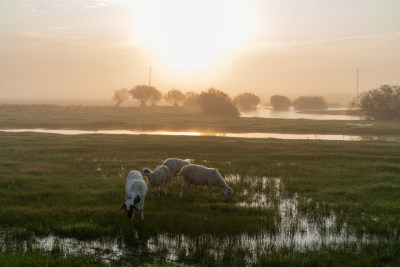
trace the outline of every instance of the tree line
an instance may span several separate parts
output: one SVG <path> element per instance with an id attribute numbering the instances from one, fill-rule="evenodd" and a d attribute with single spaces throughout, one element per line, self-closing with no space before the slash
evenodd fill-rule
<path id="1" fill-rule="evenodd" d="M 130 90 L 125 88 L 125 89 L 114 90 L 114 94 L 112 98 L 118 106 L 127 101 L 130 97 L 139 101 L 140 107 L 144 107 L 148 105 L 154 106 L 162 99 L 175 106 L 199 107 L 204 113 L 211 114 L 216 114 L 232 116 L 240 116 L 240 110 L 244 112 L 254 110 L 260 102 L 260 97 L 252 93 L 246 92 L 238 95 L 232 99 L 229 95 L 222 91 L 212 88 L 199 93 L 193 92 L 184 93 L 177 89 L 171 89 L 167 93 L 163 94 L 153 86 L 142 85 L 138 85 Z M 363 93 L 350 103 L 355 113 L 368 119 L 395 120 L 400 120 L 400 87 L 395 85 L 383 85 L 378 88 Z M 320 96 L 302 96 L 291 101 L 288 97 L 280 95 L 274 95 L 270 97 L 270 103 L 273 109 L 278 110 L 288 110 L 292 105 L 295 110 L 323 110 L 327 109 L 328 105 L 325 99 Z"/>
<path id="2" fill-rule="evenodd" d="M 229 95 L 222 91 L 214 88 L 210 88 L 199 93 L 193 92 L 184 93 L 177 89 L 170 89 L 167 93 L 163 94 L 153 86 L 143 85 L 138 85 L 130 90 L 125 88 L 125 89 L 114 90 L 114 94 L 112 98 L 116 103 L 116 106 L 119 106 L 131 97 L 139 101 L 139 107 L 152 106 L 156 106 L 157 103 L 163 99 L 174 106 L 196 107 L 200 109 L 205 113 L 210 114 L 217 114 L 233 116 L 239 116 L 241 111 L 250 111 L 255 109 L 260 102 L 260 98 L 252 93 L 241 93 L 232 99 Z"/>

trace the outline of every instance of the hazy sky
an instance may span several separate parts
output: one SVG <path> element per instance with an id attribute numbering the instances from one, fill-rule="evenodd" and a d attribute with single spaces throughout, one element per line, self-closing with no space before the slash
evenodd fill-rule
<path id="1" fill-rule="evenodd" d="M 164 0 L 0 0 L 0 102 L 15 100 L 23 101 L 31 99 L 39 103 L 57 99 L 72 102 L 78 100 L 111 100 L 114 89 L 131 88 L 136 85 L 148 83 L 149 67 L 152 67 L 151 84 L 163 92 L 175 88 L 184 91 L 201 91 L 213 86 L 234 96 L 238 93 L 248 91 L 264 97 L 263 101 L 273 94 L 292 96 L 301 95 L 356 94 L 356 69 L 359 69 L 359 92 L 375 88 L 382 84 L 400 84 L 400 0 L 270 0 L 260 1 L 176 0 L 172 1 Z"/>

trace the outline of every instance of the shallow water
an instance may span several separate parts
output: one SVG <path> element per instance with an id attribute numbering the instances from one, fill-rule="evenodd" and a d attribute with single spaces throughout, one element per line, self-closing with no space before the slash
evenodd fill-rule
<path id="1" fill-rule="evenodd" d="M 47 133 L 67 135 L 94 134 L 115 134 L 138 135 L 166 135 L 189 136 L 212 136 L 229 137 L 252 138 L 273 138 L 280 139 L 303 140 L 326 140 L 349 141 L 383 141 L 400 142 L 400 137 L 384 136 L 363 136 L 341 135 L 308 134 L 291 134 L 269 133 L 220 133 L 216 132 L 214 133 L 210 132 L 204 133 L 187 131 L 189 132 L 157 131 L 141 131 L 119 130 L 97 130 L 99 131 L 85 130 L 59 129 L 58 130 L 46 129 L 0 129 L 3 132 L 26 132 Z"/>
<path id="2" fill-rule="evenodd" d="M 22 246 L 22 250 L 27 250 L 29 246 L 44 251 L 52 252 L 57 251 L 65 255 L 70 254 L 74 255 L 78 254 L 93 255 L 100 258 L 106 262 L 110 262 L 127 259 L 140 250 L 157 256 L 161 250 L 165 261 L 173 263 L 183 263 L 182 259 L 205 249 L 218 261 L 221 261 L 235 251 L 244 250 L 247 263 L 256 262 L 261 253 L 273 253 L 280 250 L 289 250 L 295 252 L 299 252 L 307 250 L 319 250 L 328 247 L 335 247 L 353 243 L 357 244 L 375 242 L 376 238 L 372 236 L 357 236 L 344 223 L 337 227 L 335 214 L 331 212 L 329 216 L 315 220 L 311 219 L 305 214 L 301 214 L 298 209 L 299 195 L 288 196 L 285 190 L 284 185 L 279 177 L 241 177 L 237 174 L 224 177 L 229 184 L 240 183 L 240 190 L 234 191 L 238 197 L 252 195 L 244 201 L 239 201 L 235 204 L 243 207 L 269 209 L 275 212 L 273 218 L 276 227 L 272 230 L 261 229 L 259 233 L 251 235 L 243 234 L 236 236 L 217 237 L 210 235 L 204 235 L 196 237 L 181 235 L 160 234 L 140 241 L 141 247 L 132 247 L 116 239 L 107 240 L 82 241 L 72 238 L 63 238 L 52 235 L 44 237 L 35 237 L 32 246 L 25 242 Z M 4 251 L 5 243 L 0 234 L 0 251 Z"/>
<path id="3" fill-rule="evenodd" d="M 344 115 L 336 115 L 320 114 L 316 114 L 298 113 L 291 107 L 287 110 L 275 110 L 271 107 L 267 106 L 259 106 L 256 110 L 248 112 L 241 112 L 241 117 L 254 117 L 269 118 L 292 119 L 302 119 L 325 120 L 361 120 L 360 116 Z M 345 109 L 337 109 L 333 108 L 327 110 L 347 110 Z"/>

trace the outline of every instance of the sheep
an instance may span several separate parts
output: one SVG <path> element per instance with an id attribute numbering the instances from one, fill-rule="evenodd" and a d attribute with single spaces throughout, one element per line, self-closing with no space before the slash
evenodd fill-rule
<path id="1" fill-rule="evenodd" d="M 171 179 L 170 173 L 168 167 L 164 165 L 159 165 L 152 171 L 148 168 L 143 168 L 141 172 L 143 176 L 146 176 L 151 189 L 152 197 L 153 195 L 153 187 L 158 186 L 159 189 L 158 192 L 160 196 L 160 188 L 162 184 L 165 184 L 165 196 L 167 196 L 167 186 Z"/>
<path id="2" fill-rule="evenodd" d="M 168 158 L 170 159 L 166 159 L 163 163 L 163 165 L 167 166 L 169 168 L 171 179 L 172 181 L 172 177 L 173 177 L 179 173 L 183 167 L 190 164 L 190 162 L 188 161 L 175 158 Z M 170 182 L 170 187 L 172 187 L 171 183 Z"/>
<path id="3" fill-rule="evenodd" d="M 126 192 L 125 202 L 121 208 L 120 211 L 124 209 L 127 213 L 129 219 L 133 222 L 134 216 L 134 211 L 138 211 L 137 205 L 141 208 L 141 219 L 144 220 L 143 210 L 145 198 L 147 191 L 148 187 L 142 176 L 140 172 L 133 170 L 128 175 L 126 181 L 125 194 Z"/>
<path id="4" fill-rule="evenodd" d="M 209 189 L 213 194 L 213 198 L 216 199 L 213 190 L 213 186 L 217 186 L 223 190 L 225 196 L 231 199 L 233 193 L 232 189 L 228 186 L 221 176 L 217 169 L 212 168 L 208 168 L 204 166 L 194 164 L 190 164 L 183 167 L 181 171 L 178 175 L 182 176 L 183 182 L 180 193 L 180 198 L 184 197 L 183 196 L 184 188 L 188 188 L 188 191 L 192 194 L 190 187 L 191 184 L 203 186 L 203 185 L 207 185 L 207 199 L 208 197 L 208 193 Z"/>

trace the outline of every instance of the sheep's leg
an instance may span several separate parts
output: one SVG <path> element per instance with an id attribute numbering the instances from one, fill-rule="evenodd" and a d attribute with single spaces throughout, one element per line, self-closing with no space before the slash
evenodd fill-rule
<path id="1" fill-rule="evenodd" d="M 143 200 L 141 202 L 141 219 L 144 220 L 144 215 L 143 211 L 144 203 L 144 197 Z"/>
<path id="2" fill-rule="evenodd" d="M 186 186 L 186 184 L 184 180 L 181 187 L 180 196 L 181 199 L 183 196 L 184 190 Z"/>
<path id="3" fill-rule="evenodd" d="M 171 189 L 172 187 L 172 179 L 173 175 L 171 173 L 169 179 L 169 185 Z"/>
<path id="4" fill-rule="evenodd" d="M 160 190 L 161 186 L 159 186 L 158 189 L 158 196 L 160 196 Z"/>
<path id="5" fill-rule="evenodd" d="M 207 186 L 206 191 L 206 195 L 208 199 L 209 197 L 209 187 Z"/>
<path id="6" fill-rule="evenodd" d="M 153 197 L 153 187 L 152 186 L 150 187 L 151 191 L 152 199 Z"/>
<path id="7" fill-rule="evenodd" d="M 210 187 L 210 191 L 212 192 L 212 194 L 215 201 L 216 199 L 213 189 L 213 186 L 212 185 L 208 186 Z"/>
<path id="8" fill-rule="evenodd" d="M 193 194 L 191 190 L 191 185 L 189 183 L 188 190 L 191 195 L 193 195 Z"/>

